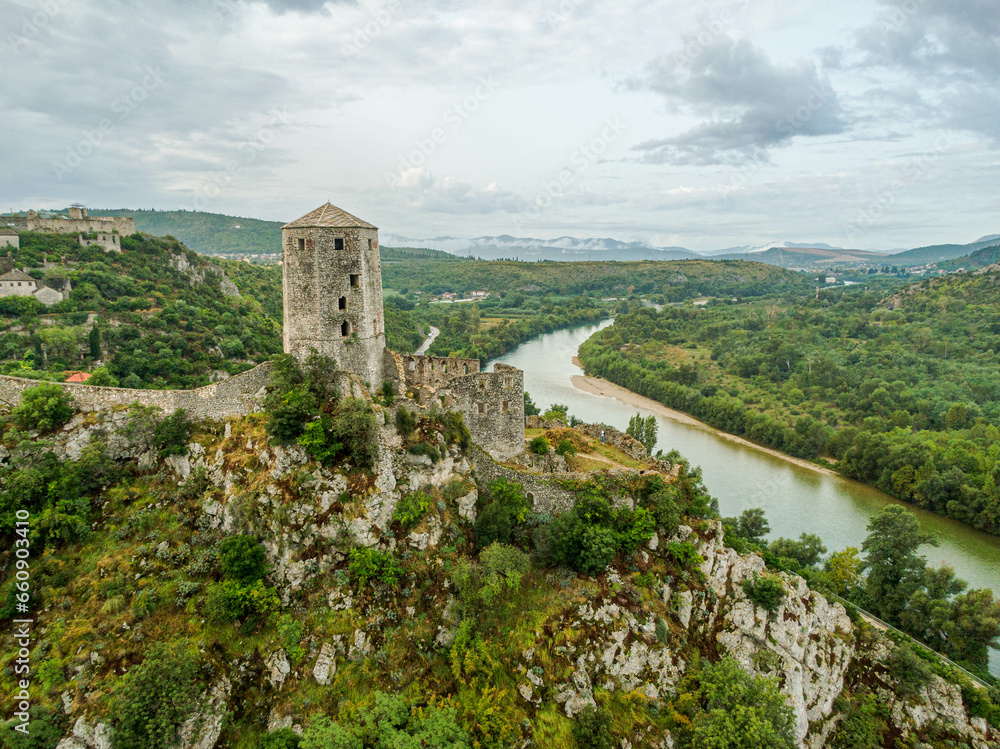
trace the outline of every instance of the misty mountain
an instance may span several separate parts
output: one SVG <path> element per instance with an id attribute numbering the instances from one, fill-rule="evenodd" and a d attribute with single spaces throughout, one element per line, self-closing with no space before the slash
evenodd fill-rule
<path id="1" fill-rule="evenodd" d="M 609 238 L 588 238 L 562 237 L 554 239 L 522 238 L 509 235 L 485 236 L 468 239 L 463 239 L 445 236 L 428 239 L 416 239 L 386 232 L 382 235 L 382 243 L 388 246 L 425 248 L 442 250 L 456 255 L 471 256 L 489 260 L 513 258 L 530 261 L 538 260 L 569 261 L 601 260 L 606 261 L 671 260 L 699 258 L 700 254 L 682 247 L 654 247 L 642 242 L 625 242 Z"/>

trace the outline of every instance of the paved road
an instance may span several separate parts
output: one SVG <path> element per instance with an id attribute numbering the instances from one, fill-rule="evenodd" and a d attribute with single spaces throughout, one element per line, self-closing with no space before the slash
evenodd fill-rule
<path id="1" fill-rule="evenodd" d="M 430 329 L 430 333 L 415 353 L 417 355 L 424 355 L 440 333 L 439 329 L 431 325 Z"/>

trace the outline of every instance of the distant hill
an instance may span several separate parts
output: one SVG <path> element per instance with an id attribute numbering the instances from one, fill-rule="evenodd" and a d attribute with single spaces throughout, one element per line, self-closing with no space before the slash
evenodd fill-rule
<path id="1" fill-rule="evenodd" d="M 938 263 L 938 267 L 944 270 L 953 271 L 961 269 L 972 270 L 1000 263 L 1000 244 L 993 245 L 976 251 L 968 255 Z"/>
<path id="2" fill-rule="evenodd" d="M 478 237 L 470 239 L 463 239 L 446 236 L 420 240 L 389 233 L 384 233 L 382 240 L 385 245 L 433 248 L 456 255 L 487 260 L 506 259 L 528 261 L 550 260 L 555 261 L 636 261 L 647 260 L 662 261 L 701 258 L 700 254 L 681 247 L 656 248 L 642 242 L 626 242 L 609 238 L 588 238 L 562 237 L 550 240 L 507 235 Z"/>
<path id="3" fill-rule="evenodd" d="M 194 211 L 169 211 L 117 209 L 88 210 L 91 215 L 112 215 L 133 217 L 137 230 L 157 236 L 173 236 L 190 248 L 201 254 L 226 254 L 243 255 L 276 254 L 281 252 L 281 222 Z"/>
<path id="4" fill-rule="evenodd" d="M 914 249 L 888 256 L 887 260 L 891 260 L 893 265 L 904 265 L 908 267 L 937 263 L 962 257 L 984 248 L 997 244 L 997 236 L 985 238 L 969 244 L 963 245 L 950 244 L 929 246 Z"/>

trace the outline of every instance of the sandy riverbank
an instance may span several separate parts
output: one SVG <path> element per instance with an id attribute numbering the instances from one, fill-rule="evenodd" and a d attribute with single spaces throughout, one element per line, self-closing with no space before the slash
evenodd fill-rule
<path id="1" fill-rule="evenodd" d="M 573 386 L 582 391 L 592 394 L 615 399 L 629 406 L 644 409 L 671 420 L 705 429 L 729 441 L 763 452 L 812 471 L 831 476 L 839 476 L 836 472 L 815 464 L 757 444 L 745 439 L 714 428 L 682 412 L 677 411 L 649 398 L 642 396 L 606 380 L 582 375 L 576 375 L 571 378 Z M 579 360 L 574 356 L 573 363 L 580 367 Z"/>

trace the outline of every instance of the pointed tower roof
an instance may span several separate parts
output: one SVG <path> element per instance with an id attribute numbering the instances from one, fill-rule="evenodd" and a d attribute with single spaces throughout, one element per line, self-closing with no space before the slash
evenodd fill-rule
<path id="1" fill-rule="evenodd" d="M 303 228 L 355 228 L 376 229 L 379 228 L 354 216 L 328 202 L 324 205 L 308 213 L 300 218 L 285 225 L 282 229 Z"/>

